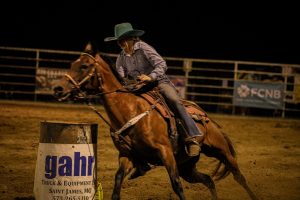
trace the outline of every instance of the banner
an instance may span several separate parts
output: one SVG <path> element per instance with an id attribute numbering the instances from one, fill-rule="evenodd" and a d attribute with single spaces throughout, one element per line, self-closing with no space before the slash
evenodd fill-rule
<path id="1" fill-rule="evenodd" d="M 68 70 L 67 69 L 49 68 L 39 68 L 37 69 L 36 78 L 36 88 L 35 93 L 38 94 L 53 94 L 53 89 L 64 75 L 65 74 L 66 74 Z"/>
<path id="2" fill-rule="evenodd" d="M 252 107 L 260 108 L 277 109 L 281 109 L 283 108 L 284 98 L 284 84 L 280 83 L 255 83 L 247 81 L 235 81 L 234 86 L 234 94 L 233 103 L 235 106 Z"/>

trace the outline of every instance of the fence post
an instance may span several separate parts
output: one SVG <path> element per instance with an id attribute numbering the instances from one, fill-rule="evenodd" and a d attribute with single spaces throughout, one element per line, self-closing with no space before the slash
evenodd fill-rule
<path id="1" fill-rule="evenodd" d="M 189 76 L 189 72 L 192 71 L 192 61 L 189 59 L 184 59 L 183 64 L 183 69 L 185 73 L 185 91 L 184 96 L 186 99 L 186 95 L 188 87 L 187 88 Z"/>
<path id="2" fill-rule="evenodd" d="M 35 73 L 37 76 L 39 65 L 40 51 L 38 50 L 36 50 L 36 66 L 35 64 L 36 69 Z M 36 94 L 37 86 L 37 81 L 35 78 L 35 86 L 34 97 L 34 101 L 38 100 L 37 99 L 37 92 Z"/>
<path id="3" fill-rule="evenodd" d="M 234 80 L 233 85 L 235 85 L 235 81 L 239 80 L 238 79 L 238 62 L 234 62 Z M 234 96 L 234 92 L 235 88 L 234 86 L 232 97 L 232 114 L 234 115 L 236 111 L 235 108 L 234 104 L 233 106 L 234 98 L 233 100 Z"/>
<path id="4" fill-rule="evenodd" d="M 287 82 L 288 78 L 287 80 L 288 73 L 287 71 L 289 66 L 284 65 L 283 64 L 282 69 L 284 80 L 284 87 L 283 96 L 284 94 L 283 101 L 283 105 L 281 117 L 284 118 L 285 118 L 286 101 L 287 86 Z"/>

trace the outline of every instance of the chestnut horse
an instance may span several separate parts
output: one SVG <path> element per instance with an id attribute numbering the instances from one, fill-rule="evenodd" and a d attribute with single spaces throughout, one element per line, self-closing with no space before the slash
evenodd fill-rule
<path id="1" fill-rule="evenodd" d="M 145 99 L 125 89 L 117 77 L 115 71 L 102 58 L 99 53 L 92 53 L 90 43 L 79 58 L 73 62 L 69 71 L 54 90 L 55 96 L 65 100 L 72 97 L 84 97 L 87 92 L 95 92 L 100 95 L 106 112 L 109 118 L 110 122 L 105 121 L 111 126 L 112 133 L 111 135 L 115 146 L 119 152 L 119 167 L 115 175 L 115 181 L 112 196 L 112 200 L 120 199 L 121 193 L 121 186 L 125 177 L 134 178 L 138 176 L 144 175 L 146 171 L 150 170 L 150 165 L 163 166 L 166 168 L 174 191 L 181 200 L 185 199 L 183 188 L 179 177 L 191 183 L 203 183 L 209 190 L 213 199 L 217 199 L 217 195 L 213 178 L 220 179 L 224 178 L 231 172 L 236 180 L 247 192 L 251 199 L 257 199 L 255 195 L 249 187 L 245 178 L 242 174 L 238 166 L 233 145 L 228 136 L 223 133 L 218 125 L 211 120 L 205 124 L 197 122 L 198 127 L 205 133 L 204 141 L 201 147 L 201 153 L 211 157 L 217 158 L 220 162 L 212 176 L 197 171 L 196 164 L 200 160 L 200 155 L 195 157 L 188 157 L 184 148 L 184 143 L 179 141 L 178 153 L 174 153 L 173 145 L 170 141 L 168 129 L 168 124 L 163 116 Z M 122 131 L 124 125 L 136 118 L 138 116 L 142 116 L 134 122 L 135 124 Z"/>

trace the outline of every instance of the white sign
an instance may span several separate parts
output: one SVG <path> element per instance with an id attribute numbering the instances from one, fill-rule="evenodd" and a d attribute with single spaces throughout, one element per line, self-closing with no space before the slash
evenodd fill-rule
<path id="1" fill-rule="evenodd" d="M 96 187 L 96 159 L 93 144 L 65 144 L 43 143 L 39 143 L 38 155 L 35 173 L 34 191 L 35 199 L 40 200 L 90 200 L 94 199 Z"/>

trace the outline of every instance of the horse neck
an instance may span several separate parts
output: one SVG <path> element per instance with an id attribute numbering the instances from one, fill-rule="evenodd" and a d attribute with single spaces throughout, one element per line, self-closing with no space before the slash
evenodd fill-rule
<path id="1" fill-rule="evenodd" d="M 109 66 L 107 65 L 102 65 L 100 70 L 102 82 L 101 89 L 102 87 L 102 93 L 108 93 L 102 96 L 104 107 L 109 118 L 114 128 L 119 128 L 136 114 L 133 110 L 136 110 L 136 104 L 138 97 L 132 93 L 122 92 L 118 92 L 112 93 L 115 91 L 123 88 L 122 85 L 115 76 Z"/>
<path id="2" fill-rule="evenodd" d="M 101 63 L 99 71 L 101 72 L 99 72 L 101 75 L 101 84 L 102 92 L 108 92 L 117 90 L 123 87 L 122 86 L 122 85 L 117 79 L 110 68 L 108 64 L 104 63 Z"/>

